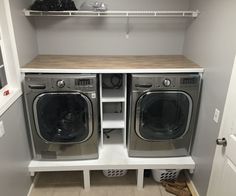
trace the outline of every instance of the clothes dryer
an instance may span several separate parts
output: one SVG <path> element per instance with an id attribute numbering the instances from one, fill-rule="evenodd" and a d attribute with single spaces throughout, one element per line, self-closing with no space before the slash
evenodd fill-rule
<path id="1" fill-rule="evenodd" d="M 168 157 L 185 156 L 189 155 L 194 134 L 198 111 L 199 101 L 201 86 L 201 75 L 197 73 L 189 73 L 185 74 L 132 74 L 129 78 L 129 113 L 128 150 L 129 157 Z"/>

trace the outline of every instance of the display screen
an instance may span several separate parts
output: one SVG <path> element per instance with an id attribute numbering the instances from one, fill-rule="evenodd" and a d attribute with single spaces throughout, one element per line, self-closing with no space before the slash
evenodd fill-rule
<path id="1" fill-rule="evenodd" d="M 181 78 L 181 84 L 195 84 L 197 82 L 197 78 Z"/>
<path id="2" fill-rule="evenodd" d="M 76 79 L 75 81 L 75 85 L 80 86 L 84 86 L 91 85 L 91 80 L 89 79 Z"/>

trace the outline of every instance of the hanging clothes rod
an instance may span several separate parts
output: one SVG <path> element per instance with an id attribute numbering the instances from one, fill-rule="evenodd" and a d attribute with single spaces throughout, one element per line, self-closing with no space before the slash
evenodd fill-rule
<path id="1" fill-rule="evenodd" d="M 23 10 L 25 16 L 71 16 L 90 17 L 176 17 L 193 18 L 197 18 L 200 13 L 198 10 L 194 11 L 103 11 L 105 12 L 97 11 L 43 11 L 27 10 Z"/>

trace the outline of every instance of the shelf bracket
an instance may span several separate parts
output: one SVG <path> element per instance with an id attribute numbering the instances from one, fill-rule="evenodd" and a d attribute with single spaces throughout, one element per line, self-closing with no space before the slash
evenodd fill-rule
<path id="1" fill-rule="evenodd" d="M 129 19 L 129 15 L 130 14 L 126 13 L 127 18 L 126 19 L 126 39 L 130 38 L 129 37 L 130 29 Z"/>
<path id="2" fill-rule="evenodd" d="M 193 174 L 195 169 L 189 169 L 189 173 L 192 174 Z"/>
<path id="3" fill-rule="evenodd" d="M 30 172 L 30 176 L 33 177 L 35 176 L 35 172 Z"/>
<path id="4" fill-rule="evenodd" d="M 137 172 L 137 188 L 138 190 L 142 190 L 144 185 L 144 169 L 138 169 Z"/>
<path id="5" fill-rule="evenodd" d="M 83 170 L 83 175 L 84 183 L 84 187 L 85 191 L 89 191 L 90 189 L 90 171 L 88 170 Z"/>

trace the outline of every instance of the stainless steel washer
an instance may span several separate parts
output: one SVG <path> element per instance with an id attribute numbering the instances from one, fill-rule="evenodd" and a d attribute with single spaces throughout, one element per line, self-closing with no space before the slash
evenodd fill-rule
<path id="1" fill-rule="evenodd" d="M 99 101 L 97 101 L 98 95 L 98 81 L 96 74 L 26 74 L 24 84 L 24 90 L 30 128 L 34 158 L 37 160 L 46 160 L 91 159 L 98 158 L 98 134 L 99 128 L 98 115 Z"/>
<path id="2" fill-rule="evenodd" d="M 129 78 L 129 115 L 128 148 L 128 154 L 132 157 L 161 157 L 186 156 L 190 154 L 191 144 L 194 134 L 197 117 L 202 76 L 197 73 L 188 73 L 186 74 L 132 74 Z"/>

